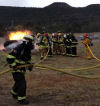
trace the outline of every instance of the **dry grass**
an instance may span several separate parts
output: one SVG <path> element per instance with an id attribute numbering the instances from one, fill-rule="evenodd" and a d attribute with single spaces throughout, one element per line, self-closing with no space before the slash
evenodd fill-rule
<path id="1" fill-rule="evenodd" d="M 100 106 L 100 79 L 85 79 L 76 77 L 58 72 L 57 72 L 50 70 L 43 70 L 34 68 L 32 72 L 28 72 L 26 73 L 27 87 L 27 96 L 30 101 L 31 102 L 29 106 L 73 106 Z M 43 64 L 59 68 L 74 68 L 74 69 L 86 67 L 95 65 L 100 63 L 94 59 L 90 60 L 84 59 L 86 58 L 74 57 L 76 58 L 61 56 L 54 56 L 50 58 L 49 58 L 42 63 L 40 64 Z M 14 82 L 13 81 L 11 73 L 6 73 L 5 75 L 1 75 L 0 82 L 0 106 L 18 106 L 17 102 L 12 98 L 9 92 Z M 100 76 L 100 67 L 94 69 L 78 71 L 71 71 L 74 73 L 80 74 L 86 76 L 84 75 L 93 76 Z M 4 52 L 0 52 L 0 62 L 1 66 L 0 67 L 0 71 L 3 71 L 8 69 L 8 67 L 6 63 L 6 60 Z M 92 48 L 92 49 L 94 53 L 97 57 L 100 57 L 100 49 L 99 44 L 100 46 L 100 41 L 93 41 L 95 42 L 93 47 Z M 81 55 L 85 55 L 85 49 L 81 43 L 79 46 L 78 44 L 78 54 Z M 34 63 L 39 61 L 39 55 L 33 55 L 32 59 Z"/>

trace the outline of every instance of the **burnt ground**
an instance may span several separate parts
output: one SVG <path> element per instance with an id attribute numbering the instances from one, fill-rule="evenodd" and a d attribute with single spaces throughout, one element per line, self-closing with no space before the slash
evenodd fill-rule
<path id="1" fill-rule="evenodd" d="M 27 71 L 26 73 L 27 89 L 27 98 L 30 102 L 30 105 L 27 106 L 100 106 L 100 79 L 93 79 L 81 78 L 74 76 L 73 76 L 59 72 L 47 69 L 38 69 L 34 67 L 32 71 L 32 72 Z M 45 65 L 63 69 L 67 69 L 67 72 L 70 68 L 74 69 L 85 68 L 83 67 L 93 66 L 100 63 L 96 60 L 95 59 L 87 60 L 86 58 L 74 57 L 69 57 L 57 55 L 47 59 L 40 64 Z M 13 81 L 11 73 L 10 72 L 9 73 L 5 73 L 5 74 L 0 76 L 0 106 L 20 106 L 17 102 L 17 101 L 12 98 L 10 94 L 11 87 L 12 87 L 14 82 Z M 70 73 L 74 73 L 79 75 L 88 76 L 100 76 L 100 67 L 96 68 L 88 70 L 72 71 L 74 70 L 69 71 Z M 1 66 L 0 65 L 0 70 L 3 71 L 8 69 L 8 66 L 5 60 L 5 55 L 7 55 L 3 52 L 0 52 L 0 58 L 1 58 L 0 62 Z M 100 51 L 99 46 L 100 42 L 96 42 L 92 48 L 94 54 L 98 57 L 100 57 Z M 78 54 L 81 55 L 85 55 L 85 49 L 82 45 L 78 45 Z M 35 63 L 39 61 L 39 55 L 33 55 L 32 61 L 35 62 Z"/>

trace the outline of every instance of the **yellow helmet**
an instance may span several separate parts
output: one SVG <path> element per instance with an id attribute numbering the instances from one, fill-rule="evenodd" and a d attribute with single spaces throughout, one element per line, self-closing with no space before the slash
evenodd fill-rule
<path id="1" fill-rule="evenodd" d="M 29 35 L 25 35 L 24 38 L 25 39 L 34 40 L 33 36 Z"/>
<path id="2" fill-rule="evenodd" d="M 42 34 L 38 33 L 37 32 L 37 36 L 40 36 Z"/>
<path id="3" fill-rule="evenodd" d="M 58 36 L 61 36 L 62 34 L 63 33 L 58 33 Z"/>

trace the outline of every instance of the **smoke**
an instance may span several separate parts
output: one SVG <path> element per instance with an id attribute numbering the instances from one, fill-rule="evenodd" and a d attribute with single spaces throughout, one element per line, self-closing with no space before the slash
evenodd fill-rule
<path id="1" fill-rule="evenodd" d="M 0 45 L 0 51 L 3 51 L 3 50 L 10 50 L 11 48 L 10 46 L 13 46 L 17 44 L 13 44 L 9 46 L 8 48 L 6 48 L 4 47 L 4 44 L 2 44 Z M 34 44 L 34 50 L 33 50 L 34 52 L 39 52 L 39 46 L 35 44 Z M 13 47 L 12 48 L 13 48 Z M 9 48 L 10 48 L 10 49 Z"/>
<path id="2" fill-rule="evenodd" d="M 37 51 L 39 51 L 39 47 L 40 46 L 36 45 L 36 43 L 34 44 L 35 48 L 33 48 Z"/>
<path id="3" fill-rule="evenodd" d="M 4 45 L 2 43 L 0 46 L 0 51 L 5 50 Z"/>

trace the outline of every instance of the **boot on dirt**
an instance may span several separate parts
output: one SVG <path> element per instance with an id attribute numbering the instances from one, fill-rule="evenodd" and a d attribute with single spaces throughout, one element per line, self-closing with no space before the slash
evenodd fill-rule
<path id="1" fill-rule="evenodd" d="M 18 103 L 24 105 L 28 105 L 29 103 L 29 101 L 25 99 L 21 100 L 18 100 Z"/>
<path id="2" fill-rule="evenodd" d="M 11 94 L 14 99 L 17 99 L 19 97 L 17 95 Z"/>

